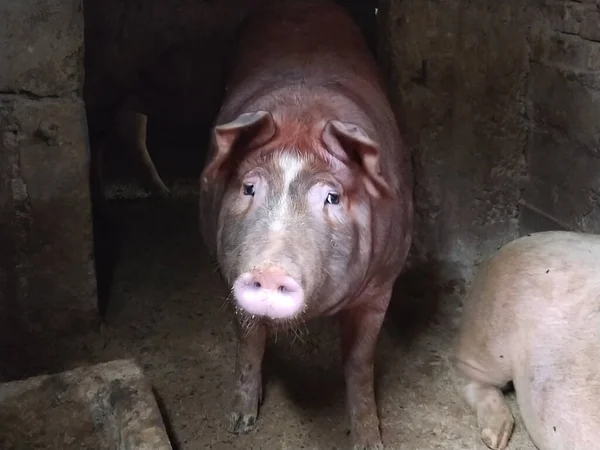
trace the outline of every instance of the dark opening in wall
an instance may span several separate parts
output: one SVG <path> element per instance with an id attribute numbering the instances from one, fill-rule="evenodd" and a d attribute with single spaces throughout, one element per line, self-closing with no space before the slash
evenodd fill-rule
<path id="1" fill-rule="evenodd" d="M 148 20 L 155 20 L 154 27 L 141 24 L 132 14 L 124 16 L 129 19 L 131 41 L 119 41 L 123 52 L 131 52 L 132 56 L 143 55 L 137 59 L 124 59 L 122 63 L 137 66 L 119 69 L 129 74 L 114 79 L 116 83 L 128 81 L 121 91 L 137 95 L 141 102 L 137 107 L 148 114 L 147 133 L 147 146 L 160 176 L 176 192 L 188 192 L 195 189 L 203 163 L 212 125 L 222 97 L 228 59 L 232 52 L 236 29 L 246 13 L 262 0 L 247 2 L 228 0 L 220 8 L 196 2 L 196 16 L 203 17 L 197 26 L 201 26 L 208 20 L 213 22 L 221 20 L 222 24 L 212 23 L 204 33 L 190 22 L 200 20 L 177 15 L 161 21 L 155 15 L 162 12 L 158 7 L 147 12 Z M 108 198 L 131 198 L 148 195 L 144 190 L 140 190 L 135 161 L 124 148 L 117 135 L 113 137 L 104 159 Z M 363 32 L 372 51 L 377 52 L 376 0 L 337 0 L 353 17 Z M 104 15 L 111 6 L 115 15 L 124 7 L 119 2 L 108 2 L 104 7 Z M 107 27 L 103 24 L 98 24 L 87 34 L 96 40 L 100 39 L 97 35 Z M 223 13 L 236 6 L 241 12 L 234 16 Z M 101 50 L 101 56 L 108 57 L 105 49 L 92 49 L 92 57 Z M 100 63 L 92 63 L 92 77 L 98 69 Z M 172 30 L 176 26 L 180 27 L 179 35 L 174 36 Z M 180 0 L 181 5 L 188 5 L 188 1 Z M 144 42 L 132 42 L 136 39 Z"/>

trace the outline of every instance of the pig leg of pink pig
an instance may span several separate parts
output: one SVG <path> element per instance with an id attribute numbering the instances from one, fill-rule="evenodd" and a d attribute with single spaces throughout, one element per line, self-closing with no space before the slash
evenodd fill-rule
<path id="1" fill-rule="evenodd" d="M 502 374 L 506 372 L 505 367 L 496 367 L 488 361 L 485 366 L 466 359 L 456 357 L 451 360 L 453 371 L 453 381 L 459 393 L 470 407 L 475 411 L 481 439 L 490 448 L 494 450 L 501 450 L 507 447 L 514 426 L 514 420 L 501 388 L 502 389 L 511 379 Z"/>
<path id="2" fill-rule="evenodd" d="M 267 329 L 265 325 L 259 324 L 248 328 L 240 327 L 236 364 L 236 389 L 234 395 L 233 408 L 230 418 L 230 431 L 237 434 L 245 434 L 252 430 L 257 418 L 259 405 L 262 400 L 262 372 L 261 368 L 266 345 Z"/>
<path id="3" fill-rule="evenodd" d="M 344 311 L 340 313 L 342 356 L 345 374 L 347 402 L 349 411 L 351 434 L 353 445 L 353 450 L 380 450 L 384 448 L 381 438 L 377 408 L 374 391 L 374 357 L 376 344 L 391 294 L 387 293 L 374 303 Z"/>

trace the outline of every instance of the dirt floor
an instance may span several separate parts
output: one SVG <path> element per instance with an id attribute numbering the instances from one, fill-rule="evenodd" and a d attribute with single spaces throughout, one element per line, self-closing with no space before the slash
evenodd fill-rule
<path id="1" fill-rule="evenodd" d="M 233 384 L 235 337 L 231 314 L 225 301 L 227 289 L 205 254 L 197 228 L 197 209 L 194 189 L 188 189 L 187 194 L 162 202 L 151 199 L 114 201 L 113 208 L 121 226 L 122 248 L 115 274 L 112 297 L 107 314 L 108 325 L 101 345 L 88 347 L 81 364 L 132 356 L 141 364 L 156 390 L 175 448 L 184 450 L 213 449 L 347 449 L 349 444 L 342 372 L 340 362 L 337 328 L 334 318 L 319 320 L 309 324 L 300 337 L 279 335 L 271 341 L 265 361 L 266 390 L 257 428 L 250 435 L 237 437 L 226 431 L 227 416 Z M 387 448 L 402 450 L 430 450 L 487 449 L 477 436 L 475 417 L 455 394 L 449 380 L 446 359 L 459 312 L 457 296 L 449 295 L 453 289 L 446 289 L 444 306 L 436 308 L 435 301 L 419 296 L 420 289 L 435 282 L 415 272 L 406 275 L 393 302 L 380 340 L 377 365 L 378 381 L 377 387 L 383 438 Z M 509 449 L 534 449 L 519 419 Z M 517 408 L 511 399 L 513 412 Z"/>

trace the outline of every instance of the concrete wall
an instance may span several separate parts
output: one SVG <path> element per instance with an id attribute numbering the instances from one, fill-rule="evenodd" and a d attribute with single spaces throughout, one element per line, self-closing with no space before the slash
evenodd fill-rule
<path id="1" fill-rule="evenodd" d="M 379 16 L 380 59 L 388 76 L 390 92 L 401 125 L 413 149 L 416 178 L 416 233 L 413 254 L 418 260 L 434 261 L 445 279 L 469 280 L 474 262 L 480 261 L 505 242 L 523 233 L 538 230 L 567 228 L 588 231 L 600 231 L 600 211 L 597 200 L 600 186 L 599 132 L 600 18 L 595 1 L 451 0 L 381 0 Z"/>
<path id="2" fill-rule="evenodd" d="M 89 328 L 96 320 L 96 297 L 92 253 L 92 233 L 88 181 L 87 130 L 83 103 L 81 99 L 83 44 L 83 17 L 80 1 L 25 0 L 18 2 L 0 0 L 0 159 L 0 336 L 1 342 L 0 371 L 10 371 L 12 364 L 24 364 L 28 352 L 37 352 L 48 343 L 51 336 L 62 335 Z"/>
<path id="3" fill-rule="evenodd" d="M 524 170 L 523 159 L 527 136 L 527 121 L 524 114 L 526 89 L 529 70 L 528 22 L 529 14 L 521 0 L 497 2 L 489 0 L 453 1 L 413 0 L 387 0 L 380 3 L 379 22 L 382 65 L 388 76 L 391 95 L 400 124 L 414 152 L 416 217 L 413 256 L 435 262 L 445 278 L 468 279 L 472 263 L 517 235 L 519 230 L 517 205 L 520 195 L 520 177 Z"/>
<path id="4" fill-rule="evenodd" d="M 529 179 L 521 200 L 521 217 L 524 230 L 551 229 L 569 229 L 600 233 L 600 209 L 598 201 L 600 194 L 600 12 L 596 1 L 592 0 L 576 2 L 563 0 L 546 3 L 538 15 L 539 21 L 532 33 L 531 71 L 528 96 L 528 113 L 531 120 L 531 129 L 526 157 L 529 169 Z"/>

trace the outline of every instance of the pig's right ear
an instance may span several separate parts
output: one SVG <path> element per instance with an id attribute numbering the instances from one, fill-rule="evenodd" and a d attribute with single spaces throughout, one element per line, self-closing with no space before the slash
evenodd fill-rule
<path id="1" fill-rule="evenodd" d="M 254 112 L 244 113 L 231 122 L 225 124 L 214 126 L 212 134 L 213 143 L 216 149 L 211 160 L 202 172 L 201 181 L 202 188 L 206 188 L 228 169 L 229 163 L 233 163 L 242 156 L 237 154 L 237 149 L 260 146 L 271 139 L 274 135 L 276 131 L 276 126 L 272 114 L 266 111 L 258 111 Z"/>

